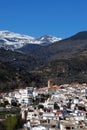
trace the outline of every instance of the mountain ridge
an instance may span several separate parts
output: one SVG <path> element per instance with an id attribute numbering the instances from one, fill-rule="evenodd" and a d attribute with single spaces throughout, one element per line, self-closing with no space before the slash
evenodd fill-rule
<path id="1" fill-rule="evenodd" d="M 47 85 L 47 80 L 51 79 L 50 78 L 54 80 L 56 84 L 61 84 L 75 82 L 84 83 L 82 82 L 87 82 L 87 32 L 80 32 L 66 39 L 50 44 L 46 46 L 42 46 L 34 44 L 29 45 L 29 44 L 26 45 L 21 48 L 22 49 L 11 51 L 13 50 L 7 50 L 3 48 L 0 48 L 0 64 L 1 62 L 0 69 L 1 69 L 0 73 L 2 81 L 0 81 L 0 83 L 2 87 L 6 87 L 4 80 L 4 77 L 7 81 L 7 85 L 13 86 L 13 79 L 15 79 L 15 81 L 14 85 L 16 89 L 16 82 L 19 87 L 23 85 L 39 87 L 43 86 L 43 87 Z M 18 76 L 19 75 L 18 79 L 16 81 L 15 77 L 15 73 L 16 71 Z M 11 78 L 10 74 L 10 70 L 11 72 L 14 78 Z M 20 80 L 21 82 L 19 83 L 18 81 Z M 22 85 L 19 84 L 22 83 Z M 3 68 L 4 66 L 4 70 Z M 11 70 L 10 68 L 11 66 Z M 21 74 L 20 72 L 21 70 Z"/>
<path id="2" fill-rule="evenodd" d="M 26 45 L 29 44 L 33 44 L 38 45 L 36 44 L 44 46 L 45 45 L 51 44 L 57 41 L 61 40 L 63 39 L 52 36 L 49 36 L 47 35 L 36 38 L 26 35 L 24 35 L 8 31 L 7 29 L 6 31 L 4 30 L 2 31 L 0 31 L 0 47 L 4 47 L 5 48 L 6 46 L 6 49 L 12 49 L 12 50 L 16 49 L 21 48 Z"/>

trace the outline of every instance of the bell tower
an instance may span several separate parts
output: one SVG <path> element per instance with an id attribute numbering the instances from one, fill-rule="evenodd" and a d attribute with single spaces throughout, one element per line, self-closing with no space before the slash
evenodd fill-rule
<path id="1" fill-rule="evenodd" d="M 52 88 L 53 84 L 52 85 L 52 80 L 48 80 L 48 89 Z"/>

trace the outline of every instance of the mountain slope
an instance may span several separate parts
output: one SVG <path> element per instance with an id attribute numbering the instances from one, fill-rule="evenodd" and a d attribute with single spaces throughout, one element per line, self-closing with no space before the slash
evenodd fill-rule
<path id="1" fill-rule="evenodd" d="M 42 45 L 48 45 L 54 43 L 54 42 L 62 40 L 62 38 L 58 38 L 53 36 L 43 35 L 45 36 L 42 36 L 36 39 L 36 40 L 41 42 L 39 43 Z"/>
<path id="2" fill-rule="evenodd" d="M 38 76 L 42 79 L 42 83 L 45 85 L 48 85 L 46 84 L 49 79 L 52 79 L 54 83 L 55 84 L 59 84 L 70 83 L 75 82 L 82 83 L 86 82 L 87 84 L 87 51 L 85 51 L 85 55 L 83 54 L 77 55 L 74 57 L 66 59 L 61 59 L 52 61 L 47 63 L 47 64 L 40 68 L 36 71 L 32 72 L 33 74 Z"/>
<path id="3" fill-rule="evenodd" d="M 19 34 L 8 31 L 0 31 L 0 47 L 2 47 L 6 49 L 12 49 L 12 50 L 20 48 L 24 46 L 25 45 L 29 44 L 33 44 L 46 45 L 54 43 L 56 41 L 62 40 L 60 39 L 62 38 L 58 38 L 51 36 L 43 36 L 39 38 L 35 38 L 30 36 L 24 35 Z"/>
<path id="4" fill-rule="evenodd" d="M 49 78 L 53 79 L 54 83 L 59 84 L 75 82 L 77 82 L 81 83 L 86 82 L 87 84 L 87 31 L 84 32 L 81 32 L 71 37 L 61 41 L 55 43 L 51 45 L 46 47 L 47 48 L 42 48 L 42 51 L 41 49 L 36 52 L 33 53 L 33 55 L 38 55 L 40 52 L 40 57 L 42 54 L 42 58 L 47 60 L 47 64 L 33 72 L 37 75 L 43 79 L 42 82 L 46 83 Z"/>
<path id="5" fill-rule="evenodd" d="M 69 39 L 74 40 L 87 40 L 87 31 L 82 31 L 84 32 L 80 32 L 76 34 L 75 35 L 70 37 Z"/>
<path id="6" fill-rule="evenodd" d="M 50 61 L 56 59 L 72 57 L 74 55 L 81 52 L 82 51 L 84 51 L 87 47 L 87 32 L 81 32 L 69 38 L 56 42 L 53 44 L 43 47 L 44 48 L 40 47 L 38 48 L 33 51 L 31 50 L 30 52 L 26 52 L 33 55 L 34 57 L 37 56 L 37 58 L 48 61 L 48 60 Z M 74 37 L 78 37 L 78 39 L 76 38 Z M 86 35 L 85 36 L 85 37 L 82 36 Z"/>
<path id="7" fill-rule="evenodd" d="M 23 88 L 27 86 L 34 86 L 35 84 L 35 82 L 39 82 L 40 84 L 40 79 L 39 77 L 35 77 L 34 75 L 29 73 L 28 71 L 23 69 L 24 68 L 20 69 L 22 68 L 18 69 L 19 68 L 15 67 L 12 65 L 8 63 L 2 62 L 0 62 L 0 92 L 4 92 L 13 90 L 19 88 Z"/>
<path id="8" fill-rule="evenodd" d="M 53 78 L 54 83 L 59 84 L 75 82 L 81 82 L 79 83 L 87 82 L 87 32 L 80 32 L 73 36 L 68 38 L 52 44 L 47 46 L 43 46 L 31 44 L 30 46 L 29 44 L 22 46 L 24 47 L 20 49 L 15 51 L 7 50 L 0 48 L 0 73 L 1 77 L 0 78 L 0 82 L 1 90 L 7 86 L 7 88 L 11 89 L 18 87 L 25 86 L 46 86 L 47 84 L 47 80 L 51 78 L 52 80 Z M 12 78 L 11 76 L 12 74 Z"/>
<path id="9" fill-rule="evenodd" d="M 36 78 L 34 75 L 30 74 L 30 71 L 33 70 L 41 64 L 36 59 L 30 55 L 26 55 L 22 53 L 16 52 L 10 50 L 6 50 L 2 48 L 0 48 L 0 92 L 7 91 L 21 87 L 32 86 L 32 85 L 34 86 L 36 82 L 39 82 L 40 84 L 40 78 L 36 76 Z"/>
<path id="10" fill-rule="evenodd" d="M 33 69 L 38 66 L 39 66 L 40 62 L 38 61 L 39 60 L 30 55 L 27 55 L 23 53 L 13 51 L 9 50 L 6 50 L 2 48 L 0 48 L 0 62 L 7 63 L 8 63 L 14 67 L 16 67 L 20 69 L 21 67 L 21 69 L 25 69 L 26 70 L 27 68 L 28 71 Z"/>

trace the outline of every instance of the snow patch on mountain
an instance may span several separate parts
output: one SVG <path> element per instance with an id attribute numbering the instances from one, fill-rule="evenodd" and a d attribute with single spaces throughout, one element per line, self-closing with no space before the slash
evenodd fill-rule
<path id="1" fill-rule="evenodd" d="M 27 44 L 35 44 L 46 45 L 51 44 L 57 41 L 61 40 L 63 39 L 51 36 L 46 36 L 48 35 L 37 38 L 31 37 L 32 36 L 23 35 L 12 32 L 5 30 L 7 31 L 0 31 L 0 47 L 4 47 L 5 49 L 5 47 L 11 49 L 17 49 L 22 47 Z"/>
<path id="2" fill-rule="evenodd" d="M 41 42 L 39 43 L 42 44 L 40 43 L 44 44 L 49 44 L 62 40 L 62 38 L 58 38 L 53 36 L 44 35 L 46 36 L 41 36 L 41 37 L 36 39 Z"/>

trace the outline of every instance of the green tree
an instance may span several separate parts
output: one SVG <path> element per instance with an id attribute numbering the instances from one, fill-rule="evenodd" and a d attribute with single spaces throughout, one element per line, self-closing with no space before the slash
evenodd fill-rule
<path id="1" fill-rule="evenodd" d="M 5 123 L 6 130 L 15 130 L 15 129 L 17 125 L 17 117 L 15 116 L 10 116 L 6 118 Z"/>

